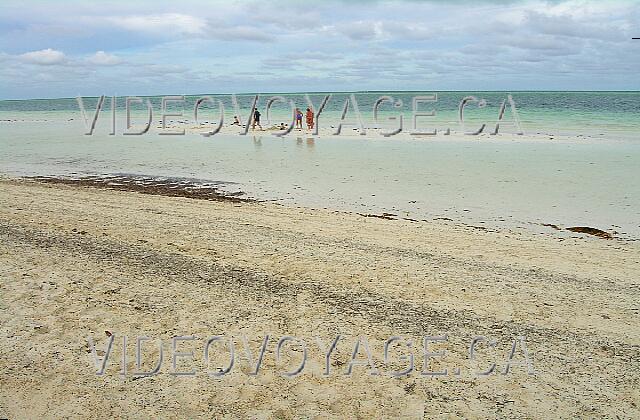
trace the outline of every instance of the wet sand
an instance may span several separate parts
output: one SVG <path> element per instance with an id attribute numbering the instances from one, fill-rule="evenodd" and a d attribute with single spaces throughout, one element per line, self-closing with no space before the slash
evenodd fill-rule
<path id="1" fill-rule="evenodd" d="M 87 416 L 275 418 L 312 417 L 511 418 L 640 417 L 639 354 L 640 244 L 615 238 L 609 240 L 576 232 L 562 236 L 507 229 L 484 230 L 445 221 L 417 221 L 363 216 L 353 213 L 292 207 L 232 199 L 198 200 L 157 190 L 146 192 L 6 179 L 0 180 L 0 323 L 0 418 Z M 235 338 L 246 334 L 254 353 L 267 333 L 276 341 L 287 334 L 305 339 L 308 345 L 308 364 L 301 376 L 291 379 L 280 376 L 291 364 L 276 363 L 275 342 L 269 342 L 260 372 L 254 377 L 239 345 L 235 368 L 223 378 L 210 378 L 202 361 L 202 340 L 217 334 Z M 382 361 L 383 342 L 394 334 L 414 339 L 416 372 L 393 379 Z M 144 335 L 163 340 L 165 359 L 158 376 L 135 376 L 135 337 Z M 432 349 L 448 351 L 444 359 L 434 359 L 429 370 L 449 369 L 446 377 L 423 377 L 421 337 L 448 334 L 448 342 Z M 344 374 L 358 336 L 367 336 L 381 374 L 372 377 L 366 367 L 356 366 L 351 377 Z M 184 351 L 194 350 L 196 361 L 179 363 L 180 370 L 197 370 L 195 377 L 171 375 L 171 337 L 194 334 L 198 340 L 180 344 Z M 535 374 L 529 375 L 525 366 L 514 366 L 506 376 L 501 374 L 514 337 L 524 336 Z M 98 376 L 86 337 L 91 336 L 103 349 L 109 335 L 115 336 L 113 353 L 104 376 Z M 313 337 L 329 342 L 339 333 L 343 338 L 331 360 L 331 375 L 323 376 L 323 357 Z M 469 341 L 479 334 L 496 340 L 496 348 L 480 347 L 479 367 L 468 361 Z M 120 376 L 121 336 L 129 336 L 127 374 Z M 481 378 L 473 373 L 497 362 L 496 372 Z M 155 353 L 149 350 L 141 369 L 152 369 Z M 292 352 L 293 366 L 301 355 Z M 391 366 L 400 369 L 407 363 L 397 362 Z M 223 357 L 215 366 L 227 364 Z"/>

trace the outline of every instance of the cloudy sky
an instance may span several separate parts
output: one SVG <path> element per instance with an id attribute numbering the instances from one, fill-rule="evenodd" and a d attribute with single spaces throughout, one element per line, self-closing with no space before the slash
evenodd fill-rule
<path id="1" fill-rule="evenodd" d="M 630 39 L 640 36 L 640 1 L 631 1 L 415 1 L 322 0 L 317 2 L 283 1 L 115 1 L 111 2 L 3 0 L 0 18 L 0 98 L 72 97 L 104 94 L 131 95 L 266 92 L 382 90 L 640 90 L 640 40 Z"/>

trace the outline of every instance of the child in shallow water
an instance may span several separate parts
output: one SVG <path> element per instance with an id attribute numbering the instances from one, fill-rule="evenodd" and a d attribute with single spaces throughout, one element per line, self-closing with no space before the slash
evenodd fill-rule
<path id="1" fill-rule="evenodd" d="M 302 129 L 303 128 L 302 124 L 302 120 L 303 114 L 300 109 L 296 108 L 296 128 Z"/>

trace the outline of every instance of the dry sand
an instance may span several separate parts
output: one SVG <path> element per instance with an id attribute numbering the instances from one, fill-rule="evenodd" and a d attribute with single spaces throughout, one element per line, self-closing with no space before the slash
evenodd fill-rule
<path id="1" fill-rule="evenodd" d="M 354 214 L 248 202 L 210 201 L 7 179 L 0 181 L 0 389 L 0 418 L 74 417 L 305 418 L 309 417 L 510 418 L 640 418 L 639 357 L 640 243 L 601 239 L 574 233 L 572 237 L 510 230 L 488 231 L 446 222 L 417 222 L 364 217 Z M 253 377 L 241 347 L 236 349 L 237 363 L 229 374 L 219 379 L 207 376 L 202 360 L 203 341 L 217 333 L 236 339 L 246 334 L 255 353 L 266 333 L 276 340 L 288 334 L 306 339 L 309 362 L 301 375 L 292 379 L 279 375 L 299 360 L 300 351 L 276 364 L 274 342 L 269 342 L 260 373 Z M 382 361 L 383 341 L 396 334 L 414 339 L 416 371 L 402 378 L 390 378 Z M 135 337 L 143 335 L 164 341 L 164 361 L 158 376 L 135 377 Z M 449 342 L 432 346 L 434 350 L 447 350 L 446 356 L 429 364 L 431 370 L 449 369 L 448 377 L 422 377 L 421 336 L 448 334 Z M 356 366 L 352 376 L 344 375 L 358 335 L 367 337 L 382 375 L 370 376 L 367 367 Z M 198 340 L 179 344 L 182 351 L 194 350 L 195 361 L 180 361 L 180 370 L 197 369 L 195 377 L 171 376 L 171 336 L 194 335 Z M 535 374 L 520 365 L 501 376 L 514 337 L 524 336 Z M 92 336 L 101 350 L 107 342 L 107 330 L 116 337 L 105 375 L 98 377 L 86 337 Z M 329 376 L 322 376 L 324 358 L 312 337 L 328 341 L 342 334 Z M 496 348 L 480 347 L 478 365 L 468 361 L 468 345 L 476 334 L 496 339 Z M 127 374 L 119 376 L 123 334 L 129 336 Z M 482 378 L 473 373 L 495 361 L 498 372 Z M 151 369 L 155 355 L 150 344 L 141 368 Z M 223 353 L 211 366 L 226 365 Z M 524 359 L 520 346 L 515 360 Z"/>

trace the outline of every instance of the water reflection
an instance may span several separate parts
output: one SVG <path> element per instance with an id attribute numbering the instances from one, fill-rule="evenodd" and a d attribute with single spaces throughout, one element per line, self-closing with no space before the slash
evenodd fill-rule
<path id="1" fill-rule="evenodd" d="M 306 138 L 306 147 L 312 150 L 315 146 L 315 139 L 311 137 L 310 138 Z M 305 143 L 304 139 L 301 137 L 297 137 L 296 140 L 296 145 L 300 147 L 302 147 Z"/>

